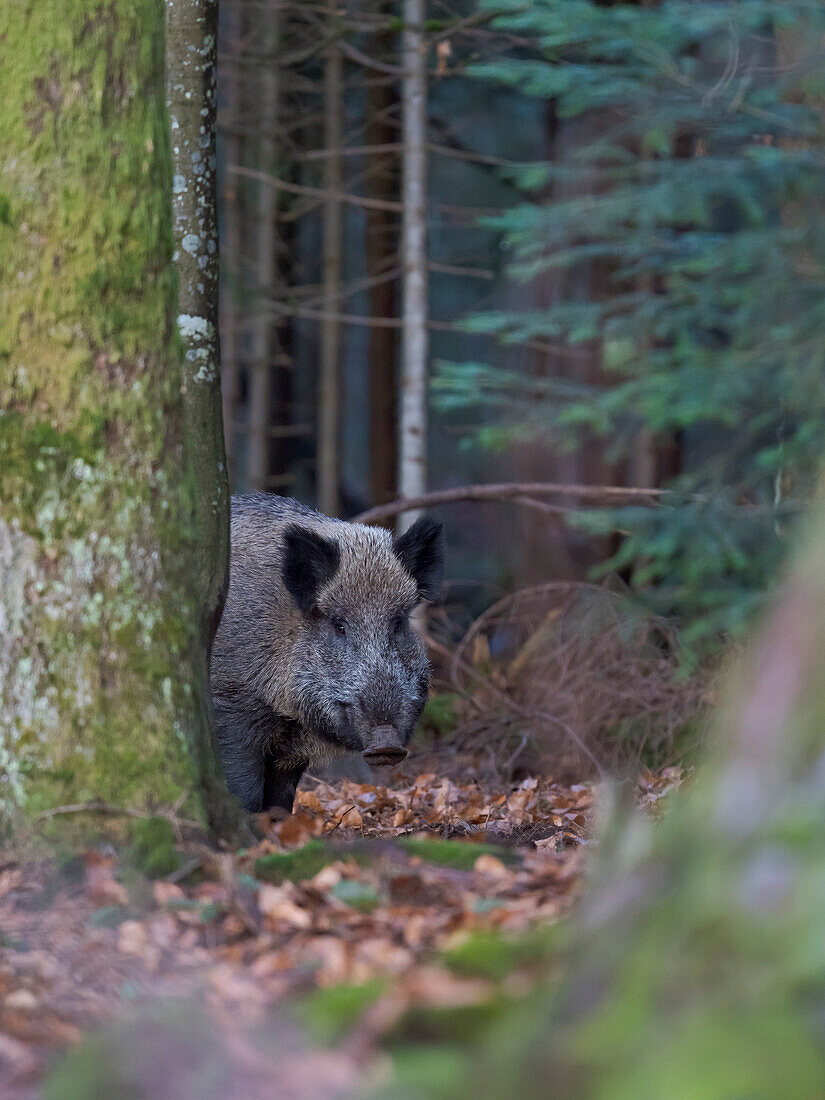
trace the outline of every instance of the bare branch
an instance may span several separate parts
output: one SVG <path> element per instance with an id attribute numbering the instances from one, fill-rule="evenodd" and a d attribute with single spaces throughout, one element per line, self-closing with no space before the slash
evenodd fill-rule
<path id="1" fill-rule="evenodd" d="M 354 46 L 342 38 L 338 44 L 344 54 L 364 67 L 395 76 L 401 74 L 402 68 L 398 66 L 379 61 L 370 57 Z"/>
<path id="2" fill-rule="evenodd" d="M 299 154 L 295 159 L 299 160 L 317 160 L 324 159 L 334 156 L 377 155 L 383 153 L 400 152 L 403 146 L 400 142 L 387 143 L 371 145 L 348 146 L 344 148 L 334 149 L 329 148 L 310 150 Z"/>
<path id="3" fill-rule="evenodd" d="M 343 192 L 330 192 L 324 189 L 289 182 L 262 171 L 237 165 L 228 165 L 226 169 L 228 175 L 240 176 L 258 181 L 274 189 L 297 195 L 314 197 L 322 201 L 331 198 L 360 208 L 384 210 L 403 213 L 404 203 L 362 197 Z M 475 207 L 441 203 L 435 203 L 432 208 L 441 213 L 451 214 L 457 217 L 472 218 L 497 215 L 503 213 L 500 207 Z"/>
<path id="4" fill-rule="evenodd" d="M 478 502 L 510 501 L 532 506 L 538 503 L 530 498 L 545 496 L 561 496 L 585 501 L 591 506 L 632 502 L 653 504 L 669 492 L 665 489 L 594 485 L 547 483 L 500 483 L 485 485 L 467 486 L 451 489 L 435 491 L 405 500 L 398 500 L 374 507 L 356 516 L 352 522 L 369 523 L 391 518 L 407 511 L 444 504 L 473 501 Z M 577 504 L 555 506 L 561 511 L 577 510 Z"/>
<path id="5" fill-rule="evenodd" d="M 93 800 L 83 803 L 71 804 L 59 806 L 40 811 L 31 817 L 31 823 L 41 820 L 48 820 L 56 816 L 84 813 L 92 813 L 116 816 L 123 816 L 140 820 L 148 820 L 158 817 L 164 818 L 174 825 L 181 825 L 198 830 L 204 829 L 202 823 L 192 820 L 178 817 L 176 809 L 167 809 L 159 807 L 151 811 L 143 811 L 128 807 L 115 806 L 100 800 Z"/>
<path id="6" fill-rule="evenodd" d="M 298 195 L 315 197 L 321 200 L 332 198 L 348 204 L 370 209 L 390 210 L 396 212 L 401 212 L 403 208 L 401 203 L 359 197 L 340 191 L 331 193 L 325 189 L 296 184 L 280 179 L 266 172 L 237 165 L 229 165 L 226 170 L 228 175 L 234 175 L 255 180 L 275 189 Z"/>
<path id="7" fill-rule="evenodd" d="M 495 272 L 485 269 L 469 266 L 444 264 L 430 261 L 427 266 L 430 271 L 467 277 L 479 278 L 486 280 L 491 280 L 495 279 Z"/>

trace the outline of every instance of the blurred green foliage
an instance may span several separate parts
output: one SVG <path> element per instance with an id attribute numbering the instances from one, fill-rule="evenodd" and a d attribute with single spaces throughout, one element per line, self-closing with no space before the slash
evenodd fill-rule
<path id="1" fill-rule="evenodd" d="M 451 732 L 457 726 L 456 707 L 459 698 L 456 693 L 446 692 L 436 692 L 429 696 L 419 721 L 419 728 L 427 733 L 442 736 Z"/>
<path id="2" fill-rule="evenodd" d="M 362 912 L 370 912 L 380 904 L 382 898 L 371 885 L 354 880 L 342 879 L 330 890 L 333 897 Z"/>
<path id="3" fill-rule="evenodd" d="M 442 1075 L 436 1094 L 446 1100 L 481 1100 L 534 1095 L 612 1100 L 811 1100 L 825 1096 L 825 936 L 822 915 L 825 898 L 825 595 L 822 566 L 825 549 L 825 509 L 821 504 L 813 535 L 780 592 L 771 615 L 726 692 L 704 768 L 676 796 L 668 814 L 658 824 L 622 807 L 619 798 L 604 816 L 590 871 L 590 885 L 573 919 L 552 929 L 543 954 L 535 954 L 544 977 L 523 993 L 506 978 L 532 956 L 517 956 L 515 946 L 488 936 L 468 940 L 451 963 L 460 972 L 483 975 L 500 983 L 488 1002 L 498 1010 L 470 1018 L 460 1005 L 440 1036 L 405 1018 L 397 1026 L 400 1035 L 408 1025 L 420 1041 L 394 1058 L 395 1077 L 383 1094 L 397 1100 L 434 1096 L 427 1055 Z"/>
<path id="4" fill-rule="evenodd" d="M 132 827 L 132 843 L 129 854 L 132 864 L 150 878 L 158 878 L 169 874 L 179 869 L 182 861 L 176 850 L 177 839 L 171 822 L 164 817 L 152 817 L 142 820 L 135 821 Z"/>
<path id="5" fill-rule="evenodd" d="M 522 191 L 524 201 L 486 223 L 500 230 L 513 280 L 555 279 L 550 306 L 472 315 L 464 324 L 469 332 L 494 332 L 505 342 L 545 341 L 559 348 L 559 369 L 532 375 L 476 363 L 442 364 L 434 385 L 442 410 L 491 407 L 503 414 L 477 431 L 476 442 L 497 448 L 519 439 L 548 439 L 559 451 L 602 438 L 612 461 L 631 455 L 643 430 L 654 440 L 679 440 L 684 462 L 666 506 L 576 514 L 572 523 L 594 534 L 621 532 L 620 550 L 600 571 L 622 569 L 656 610 L 685 620 L 685 643 L 699 650 L 746 625 L 773 575 L 794 520 L 809 497 L 814 472 L 825 449 L 825 281 L 825 159 L 822 138 L 825 75 L 822 54 L 825 7 L 810 0 L 768 0 L 600 4 L 585 0 L 482 0 L 482 8 L 500 13 L 492 26 L 519 43 L 509 54 L 474 67 L 474 75 L 552 103 L 554 118 L 575 125 L 559 159 L 503 170 Z M 596 349 L 602 378 L 583 381 L 570 366 L 577 349 Z"/>
<path id="6" fill-rule="evenodd" d="M 342 1039 L 359 1020 L 364 1012 L 380 997 L 387 987 L 387 983 L 376 978 L 359 984 L 344 983 L 330 987 L 316 989 L 293 1005 L 293 1012 L 299 1022 L 306 1027 L 314 1039 L 323 1043 L 334 1043 Z"/>
<path id="7" fill-rule="evenodd" d="M 471 934 L 442 951 L 441 958 L 451 970 L 463 976 L 494 980 L 502 980 L 523 966 L 536 967 L 551 957 L 555 946 L 545 927 L 540 930 L 508 938 L 494 930 L 482 930 Z"/>

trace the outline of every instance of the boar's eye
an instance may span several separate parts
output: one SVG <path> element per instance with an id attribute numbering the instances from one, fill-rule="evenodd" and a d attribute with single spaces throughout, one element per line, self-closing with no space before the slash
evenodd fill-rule
<path id="1" fill-rule="evenodd" d="M 346 637 L 346 623 L 341 617 L 334 617 L 331 621 L 336 634 L 342 637 Z"/>
<path id="2" fill-rule="evenodd" d="M 397 614 L 392 621 L 391 628 L 393 634 L 396 635 L 400 634 L 406 625 L 406 617 L 402 614 Z"/>

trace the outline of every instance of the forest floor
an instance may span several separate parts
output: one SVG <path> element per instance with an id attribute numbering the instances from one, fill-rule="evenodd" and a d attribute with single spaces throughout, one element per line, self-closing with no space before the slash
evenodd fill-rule
<path id="1" fill-rule="evenodd" d="M 407 1038 L 426 1042 L 428 1029 L 442 1027 L 444 1011 L 483 1006 L 502 993 L 517 997 L 534 982 L 544 947 L 531 931 L 560 920 L 580 896 L 599 789 L 587 784 L 561 786 L 548 777 L 530 776 L 518 784 L 472 779 L 472 768 L 448 769 L 466 780 L 447 779 L 440 759 L 420 756 L 392 772 L 388 786 L 304 779 L 293 815 L 280 820 L 260 818 L 261 842 L 237 853 L 217 852 L 185 836 L 185 826 L 159 817 L 140 823 L 128 852 L 102 846 L 47 862 L 0 856 L 0 1097 L 25 1100 L 43 1095 L 60 1098 L 97 1096 L 293 1098 L 303 1100 L 341 1095 L 387 1071 L 387 1049 L 402 1050 Z M 641 773 L 635 796 L 641 808 L 657 814 L 661 798 L 683 781 L 679 768 Z M 74 1058 L 53 1071 L 65 1049 L 75 1050 Z"/>

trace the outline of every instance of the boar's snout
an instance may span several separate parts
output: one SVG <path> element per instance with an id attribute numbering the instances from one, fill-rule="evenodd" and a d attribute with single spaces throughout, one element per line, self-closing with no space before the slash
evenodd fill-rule
<path id="1" fill-rule="evenodd" d="M 407 751 L 397 730 L 391 726 L 381 726 L 371 731 L 366 740 L 366 747 L 361 755 L 370 765 L 389 765 L 397 763 L 407 757 Z"/>

